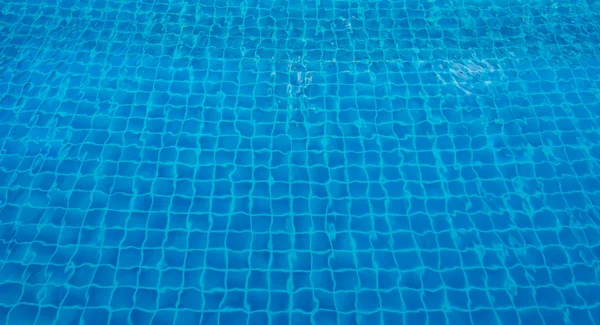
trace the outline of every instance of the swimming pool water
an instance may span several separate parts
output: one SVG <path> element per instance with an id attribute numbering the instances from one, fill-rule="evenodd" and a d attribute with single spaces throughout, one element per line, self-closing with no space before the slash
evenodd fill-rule
<path id="1" fill-rule="evenodd" d="M 397 1 L 265 0 L 141 0 L 0 0 L 0 324 L 527 324 L 600 324 L 600 2 L 595 0 L 547 1 L 484 0 Z"/>

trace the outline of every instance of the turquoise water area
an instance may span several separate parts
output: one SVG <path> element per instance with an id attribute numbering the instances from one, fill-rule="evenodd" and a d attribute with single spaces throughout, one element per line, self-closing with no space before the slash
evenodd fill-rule
<path id="1" fill-rule="evenodd" d="M 0 0 L 0 324 L 209 324 L 556 325 L 600 325 L 600 2 L 596 0 L 534 1 L 498 0 L 346 0 L 189 0 Z"/>

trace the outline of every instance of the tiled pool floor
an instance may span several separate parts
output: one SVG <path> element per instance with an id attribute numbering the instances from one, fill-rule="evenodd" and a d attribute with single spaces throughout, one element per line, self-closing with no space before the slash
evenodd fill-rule
<path id="1" fill-rule="evenodd" d="M 279 0 L 273 1 L 148 1 L 0 0 L 0 324 L 379 324 L 600 325 L 600 1 L 426 0 L 384 1 Z"/>

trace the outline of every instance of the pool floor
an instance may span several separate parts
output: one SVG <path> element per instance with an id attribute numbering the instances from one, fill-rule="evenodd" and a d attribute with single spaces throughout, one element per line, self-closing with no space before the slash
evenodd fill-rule
<path id="1" fill-rule="evenodd" d="M 189 0 L 0 0 L 0 324 L 204 324 L 535 325 L 600 325 L 600 1 L 434 0 L 347 0 Z"/>

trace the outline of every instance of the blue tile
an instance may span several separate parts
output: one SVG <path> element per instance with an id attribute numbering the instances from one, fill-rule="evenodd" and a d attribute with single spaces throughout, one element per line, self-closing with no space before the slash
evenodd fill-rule
<path id="1" fill-rule="evenodd" d="M 557 5 L 509 3 L 492 0 L 455 6 L 450 0 L 424 1 L 334 2 L 237 1 L 220 4 L 204 0 L 190 4 L 175 0 L 150 2 L 0 1 L 4 9 L 0 68 L 0 252 L 0 322 L 43 324 L 82 322 L 86 324 L 288 323 L 501 324 L 599 324 L 597 277 L 593 263 L 600 254 L 599 210 L 600 186 L 597 107 L 600 64 L 596 48 L 600 7 L 596 3 L 572 0 Z"/>

